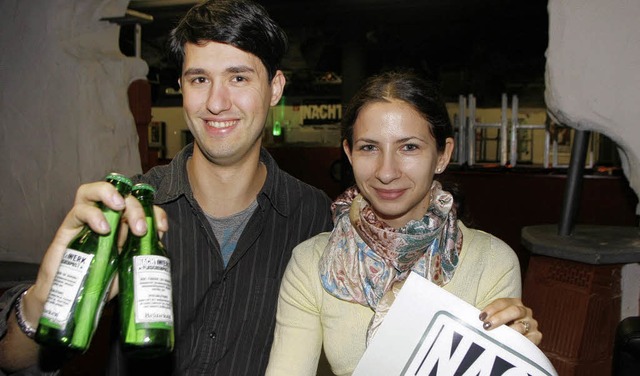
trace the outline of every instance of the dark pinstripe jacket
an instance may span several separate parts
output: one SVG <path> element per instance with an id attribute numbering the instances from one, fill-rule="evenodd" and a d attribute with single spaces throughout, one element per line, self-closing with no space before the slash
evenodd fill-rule
<path id="1" fill-rule="evenodd" d="M 165 358 L 135 361 L 126 360 L 118 348 L 117 325 L 113 325 L 114 333 L 106 374 L 129 375 L 147 374 L 156 375 L 263 375 L 268 361 L 275 323 L 275 315 L 280 282 L 293 248 L 299 243 L 321 232 L 331 230 L 330 198 L 320 190 L 302 182 L 279 169 L 274 159 L 263 148 L 260 158 L 267 168 L 267 179 L 257 198 L 258 206 L 247 224 L 229 261 L 228 267 L 224 267 L 218 243 L 203 212 L 195 200 L 187 179 L 186 162 L 194 149 L 190 144 L 176 156 L 169 165 L 156 167 L 137 179 L 157 187 L 156 203 L 166 211 L 169 219 L 169 231 L 162 237 L 172 263 L 173 298 L 176 342 L 173 353 Z M 5 317 L 0 317 L 0 328 L 6 324 Z"/>

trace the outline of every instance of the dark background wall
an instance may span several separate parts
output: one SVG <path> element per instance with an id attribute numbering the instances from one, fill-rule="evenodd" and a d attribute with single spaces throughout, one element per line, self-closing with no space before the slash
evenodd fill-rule
<path id="1" fill-rule="evenodd" d="M 545 52 L 548 42 L 547 0 L 317 0 L 313 1 L 283 0 L 258 0 L 287 32 L 293 47 L 284 62 L 289 78 L 285 95 L 324 93 L 327 89 L 312 84 L 316 72 L 334 72 L 350 83 L 355 72 L 344 61 L 357 55 L 360 65 L 357 79 L 384 69 L 396 67 L 411 67 L 441 82 L 444 92 L 451 101 L 456 102 L 459 94 L 475 93 L 479 107 L 498 106 L 502 92 L 519 95 L 521 106 L 536 106 L 544 103 L 544 90 Z M 177 72 L 165 56 L 166 36 L 177 21 L 196 1 L 165 0 L 161 1 L 132 0 L 129 8 L 154 16 L 154 22 L 142 26 L 142 57 L 150 66 L 149 79 L 157 90 L 156 100 L 166 86 L 176 86 Z M 121 48 L 126 54 L 134 51 L 133 26 L 124 25 L 122 31 Z"/>

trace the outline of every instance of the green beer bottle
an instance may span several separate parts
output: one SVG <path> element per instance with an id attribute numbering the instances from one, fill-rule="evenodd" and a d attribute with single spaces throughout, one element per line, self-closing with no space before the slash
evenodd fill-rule
<path id="1" fill-rule="evenodd" d="M 99 203 L 111 230 L 107 235 L 101 235 L 93 231 L 86 225 L 69 244 L 56 274 L 36 332 L 36 340 L 39 344 L 63 347 L 82 352 L 87 349 L 98 324 L 107 295 L 116 270 L 118 257 L 117 238 L 121 213 L 110 209 Z M 120 194 L 124 197 L 129 194 L 132 186 L 131 180 L 120 174 L 112 173 L 106 176 L 105 180 L 114 185 Z"/>
<path id="2" fill-rule="evenodd" d="M 138 199 L 143 206 L 147 223 L 147 233 L 140 237 L 129 233 L 119 260 L 119 272 L 121 327 L 120 339 L 124 353 L 133 357 L 155 357 L 171 352 L 174 344 L 172 289 L 170 262 L 165 249 L 158 237 L 154 216 L 153 207 L 155 189 L 150 185 L 141 183 L 135 185 L 132 189 L 132 195 Z"/>

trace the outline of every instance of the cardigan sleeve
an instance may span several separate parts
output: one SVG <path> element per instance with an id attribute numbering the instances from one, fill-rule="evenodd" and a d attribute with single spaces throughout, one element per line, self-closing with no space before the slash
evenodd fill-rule
<path id="1" fill-rule="evenodd" d="M 322 326 L 320 316 L 320 307 L 321 293 L 318 281 L 318 257 L 314 247 L 320 246 L 319 235 L 302 243 L 295 248 L 284 275 L 279 294 L 273 345 L 271 351 L 270 358 L 266 373 L 267 376 L 310 375 L 316 375 L 322 344 Z"/>
<path id="2" fill-rule="evenodd" d="M 521 277 L 518 257 L 515 253 L 506 243 L 492 235 L 483 231 L 469 228 L 460 223 L 463 234 L 463 244 L 459 264 L 451 281 L 443 288 L 470 304 L 481 310 L 498 298 L 521 298 Z"/>
<path id="3" fill-rule="evenodd" d="M 484 252 L 486 258 L 487 265 L 478 281 L 478 300 L 475 305 L 480 309 L 482 309 L 495 300 L 499 298 L 521 298 L 521 276 L 518 258 L 513 250 L 503 241 L 493 236 L 489 236 L 488 240 L 490 252 Z"/>

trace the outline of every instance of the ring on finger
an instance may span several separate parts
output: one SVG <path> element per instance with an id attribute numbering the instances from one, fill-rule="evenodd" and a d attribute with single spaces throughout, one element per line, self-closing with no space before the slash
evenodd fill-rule
<path id="1" fill-rule="evenodd" d="M 526 320 L 519 320 L 518 323 L 519 323 L 523 326 L 524 330 L 524 334 L 526 335 L 530 330 L 530 323 Z"/>

